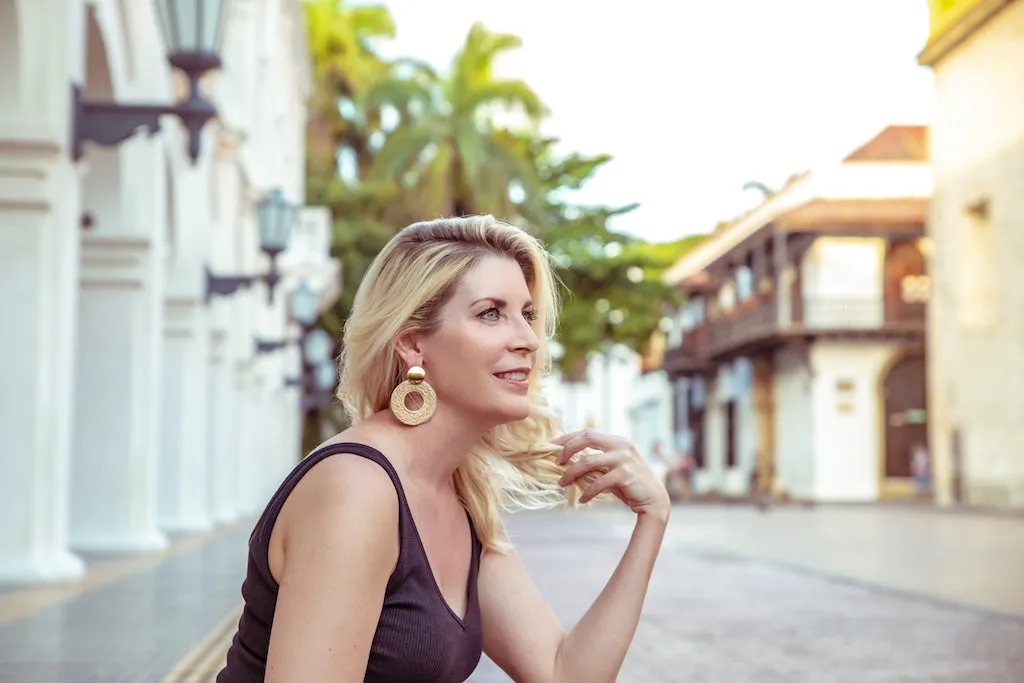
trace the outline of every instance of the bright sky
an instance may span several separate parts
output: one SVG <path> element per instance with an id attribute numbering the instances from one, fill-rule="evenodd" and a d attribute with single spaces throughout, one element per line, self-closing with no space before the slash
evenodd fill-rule
<path id="1" fill-rule="evenodd" d="M 617 222 L 616 227 L 658 241 L 710 229 L 718 221 L 733 217 L 757 200 L 756 193 L 740 189 L 750 179 L 778 187 L 791 174 L 840 159 L 889 123 L 928 123 L 932 117 L 931 71 L 918 66 L 915 60 L 927 37 L 926 0 L 631 0 L 625 3 L 578 0 L 383 0 L 395 17 L 399 36 L 383 52 L 416 56 L 446 67 L 474 20 L 482 20 L 487 28 L 517 34 L 525 44 L 499 64 L 501 74 L 526 79 L 553 112 L 544 131 L 562 138 L 565 148 L 615 156 L 577 198 L 581 201 L 614 205 L 640 202 L 641 208 Z"/>

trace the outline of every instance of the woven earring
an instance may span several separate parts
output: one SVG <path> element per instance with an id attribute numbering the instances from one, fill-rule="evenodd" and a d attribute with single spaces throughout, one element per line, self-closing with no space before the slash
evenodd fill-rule
<path id="1" fill-rule="evenodd" d="M 407 379 L 396 387 L 393 391 L 390 398 L 390 408 L 396 418 L 406 425 L 413 426 L 421 424 L 429 420 L 435 412 L 437 399 L 434 390 L 425 380 L 425 371 L 420 366 L 412 366 L 407 373 Z M 410 410 L 406 405 L 406 399 L 411 394 L 418 394 L 423 402 L 416 410 Z"/>

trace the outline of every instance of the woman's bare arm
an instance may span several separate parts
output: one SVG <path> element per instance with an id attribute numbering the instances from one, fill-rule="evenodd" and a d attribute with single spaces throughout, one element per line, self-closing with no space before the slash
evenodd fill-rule
<path id="1" fill-rule="evenodd" d="M 586 448 L 596 450 L 568 466 L 561 484 L 566 485 L 592 473 L 596 478 L 586 487 L 580 499 L 583 503 L 606 491 L 614 494 L 638 515 L 634 531 L 620 562 L 603 590 L 575 627 L 566 633 L 514 554 L 487 553 L 481 563 L 479 590 L 486 652 L 518 683 L 600 683 L 615 682 L 636 630 L 653 568 L 665 533 L 671 506 L 664 488 L 628 440 L 587 430 L 562 436 L 556 442 L 565 446 L 559 462 L 566 465 L 575 454 Z M 567 566 L 564 571 L 571 573 L 574 568 Z"/>
<path id="2" fill-rule="evenodd" d="M 299 681 L 359 683 L 364 680 L 369 652 L 382 607 L 387 582 L 398 558 L 398 516 L 397 493 L 388 476 L 377 464 L 355 455 L 331 457 L 316 465 L 293 490 L 282 513 L 285 526 L 274 531 L 282 533 L 283 558 L 274 574 L 280 585 L 270 642 L 266 679 L 267 683 L 292 683 Z"/>
<path id="3" fill-rule="evenodd" d="M 633 638 L 638 624 L 652 571 L 663 539 L 667 519 L 640 514 L 626 551 L 609 581 L 589 610 L 563 640 L 556 659 L 555 681 L 590 681 L 598 683 L 615 681 Z"/>
<path id="4" fill-rule="evenodd" d="M 483 622 L 484 648 L 488 655 L 517 683 L 572 683 L 578 681 L 600 683 L 616 679 L 636 629 L 652 571 L 664 533 L 666 520 L 641 515 L 625 553 L 608 583 L 580 621 L 567 633 L 530 578 L 520 559 L 514 554 L 486 553 L 482 561 L 478 587 Z"/>

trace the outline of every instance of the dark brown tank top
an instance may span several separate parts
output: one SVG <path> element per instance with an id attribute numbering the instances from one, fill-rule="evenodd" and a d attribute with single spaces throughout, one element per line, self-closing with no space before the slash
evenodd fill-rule
<path id="1" fill-rule="evenodd" d="M 466 616 L 462 619 L 450 608 L 435 580 L 397 472 L 381 452 L 367 445 L 352 443 L 329 444 L 304 458 L 290 473 L 273 496 L 256 525 L 249 542 L 247 574 L 242 585 L 243 612 L 227 656 L 226 666 L 217 676 L 216 683 L 258 683 L 264 681 L 268 650 L 278 590 L 269 568 L 268 549 L 272 529 L 286 499 L 301 478 L 317 463 L 333 455 L 352 454 L 374 461 L 387 472 L 397 490 L 399 507 L 399 557 L 388 582 L 382 609 L 370 650 L 365 678 L 365 683 L 462 683 L 472 674 L 482 655 L 482 634 L 477 590 L 481 545 L 474 531 L 467 594 Z"/>

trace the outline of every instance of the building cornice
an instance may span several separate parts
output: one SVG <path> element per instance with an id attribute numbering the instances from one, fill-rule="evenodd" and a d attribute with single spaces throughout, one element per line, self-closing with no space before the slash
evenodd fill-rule
<path id="1" fill-rule="evenodd" d="M 934 67 L 947 55 L 980 29 L 1000 12 L 1016 0 L 978 0 L 965 8 L 959 15 L 954 15 L 940 26 L 936 27 L 936 7 L 932 7 L 933 31 L 927 44 L 917 58 L 920 65 Z"/>

